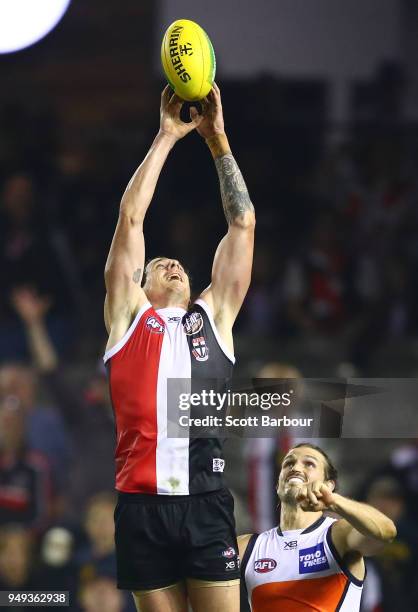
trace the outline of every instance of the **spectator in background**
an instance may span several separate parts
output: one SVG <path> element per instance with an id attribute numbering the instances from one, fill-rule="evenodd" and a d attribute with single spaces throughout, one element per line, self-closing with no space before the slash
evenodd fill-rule
<path id="1" fill-rule="evenodd" d="M 48 587 L 49 590 L 58 590 L 70 591 L 72 600 L 76 591 L 77 580 L 75 564 L 73 558 L 74 536 L 67 528 L 55 526 L 44 533 L 40 545 L 40 551 L 38 569 L 39 582 Z"/>
<path id="2" fill-rule="evenodd" d="M 114 533 L 115 528 L 113 516 L 116 503 L 115 493 L 103 492 L 89 498 L 87 502 L 83 524 L 87 539 L 86 543 L 76 553 L 75 558 L 78 574 L 78 580 L 84 593 L 87 584 L 93 588 L 87 590 L 93 600 L 93 591 L 99 597 L 108 595 L 111 599 L 108 605 L 116 605 L 116 599 L 111 598 L 113 593 L 116 586 L 116 563 Z M 126 592 L 117 600 L 127 612 L 133 612 L 135 608 L 133 599 L 130 593 Z M 93 603 L 90 602 L 88 607 L 82 609 L 94 610 L 98 608 L 92 608 Z M 106 607 L 103 609 L 111 611 L 120 608 Z M 86 601 L 82 596 L 82 601 L 86 607 Z"/>
<path id="3" fill-rule="evenodd" d="M 404 491 L 401 485 L 393 478 L 384 476 L 375 480 L 370 486 L 366 501 L 378 509 L 394 521 L 397 527 L 397 536 L 395 540 L 389 543 L 373 558 L 373 562 L 381 577 L 382 601 L 382 612 L 392 612 L 397 609 L 403 612 L 415 612 L 418 598 L 418 588 L 416 578 L 418 571 L 418 526 L 408 518 Z"/>
<path id="4" fill-rule="evenodd" d="M 30 450 L 25 436 L 26 424 L 26 414 L 18 398 L 14 396 L 8 396 L 0 398 L 0 525 L 11 523 L 18 523 L 39 531 L 46 526 L 51 518 L 53 507 L 53 499 L 50 470 L 47 460 L 40 454 Z"/>
<path id="5" fill-rule="evenodd" d="M 34 575 L 33 538 L 29 531 L 23 527 L 10 524 L 12 525 L 0 527 L 0 590 L 24 590 L 33 590 L 39 588 Z"/>
<path id="6" fill-rule="evenodd" d="M 16 173 L 6 180 L 0 193 L 0 284 L 3 296 L 0 300 L 0 359 L 21 359 L 25 357 L 25 344 L 22 329 L 9 304 L 8 297 L 15 286 L 35 286 L 53 299 L 54 308 L 50 316 L 50 326 L 56 340 L 62 344 L 69 331 L 69 314 L 74 305 L 69 257 L 65 234 L 52 229 L 47 225 L 39 202 L 40 198 L 32 178 L 24 173 Z"/>
<path id="7" fill-rule="evenodd" d="M 68 382 L 56 351 L 48 332 L 45 319 L 47 307 L 44 298 L 40 297 L 34 290 L 21 289 L 14 292 L 13 302 L 24 326 L 34 365 L 48 391 L 55 401 L 57 407 L 69 430 L 72 434 L 74 451 L 70 466 L 66 470 L 69 474 L 69 494 L 71 506 L 68 510 L 78 514 L 78 510 L 90 495 L 105 490 L 113 491 L 114 487 L 114 476 L 113 453 L 115 442 L 114 420 L 108 390 L 108 384 L 103 366 L 92 376 L 86 389 Z"/>
<path id="8" fill-rule="evenodd" d="M 52 474 L 54 488 L 57 494 L 63 492 L 68 482 L 67 476 L 68 472 L 71 443 L 63 422 L 55 407 L 39 404 L 39 379 L 35 369 L 16 363 L 9 363 L 0 367 L 0 396 L 14 398 L 15 403 L 22 411 L 25 424 L 25 443 L 28 449 L 43 454 L 48 460 Z"/>
<path id="9" fill-rule="evenodd" d="M 405 504 L 405 514 L 414 523 L 418 524 L 418 440 L 413 439 L 394 449 L 391 455 L 389 461 L 379 467 L 370 477 L 368 483 L 368 489 L 378 479 L 385 477 L 389 477 L 397 482 L 403 493 Z M 368 494 L 367 490 L 362 492 L 364 497 Z"/>
<path id="10" fill-rule="evenodd" d="M 83 612 L 123 612 L 125 605 L 124 598 L 122 592 L 116 588 L 116 581 L 108 577 L 100 576 L 86 581 L 82 586 L 80 594 L 80 598 L 81 608 Z"/>
<path id="11" fill-rule="evenodd" d="M 114 539 L 114 522 L 113 515 L 116 504 L 116 498 L 114 493 L 104 492 L 90 497 L 87 502 L 83 523 L 85 532 L 87 536 L 87 544 L 81 548 L 76 555 L 81 575 L 89 572 L 90 566 L 94 567 L 97 574 L 116 576 L 115 546 Z"/>
<path id="12" fill-rule="evenodd" d="M 296 331 L 300 333 L 311 330 L 328 333 L 339 331 L 348 318 L 347 303 L 349 280 L 349 260 L 339 237 L 341 226 L 339 219 L 335 216 L 330 214 L 323 214 L 316 221 L 303 254 L 289 261 L 284 280 L 284 293 L 287 302 L 288 316 Z"/>

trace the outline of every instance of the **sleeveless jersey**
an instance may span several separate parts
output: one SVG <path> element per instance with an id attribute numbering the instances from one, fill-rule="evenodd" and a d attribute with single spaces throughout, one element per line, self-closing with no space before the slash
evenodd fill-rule
<path id="1" fill-rule="evenodd" d="M 191 387 L 201 379 L 229 379 L 232 375 L 234 358 L 223 344 L 215 325 L 211 311 L 206 303 L 200 299 L 188 310 L 172 307 L 155 310 L 149 302 L 143 305 L 123 338 L 105 354 L 104 359 L 108 372 L 111 398 L 114 411 L 117 438 L 115 454 L 116 466 L 116 489 L 121 492 L 134 493 L 185 495 L 200 493 L 216 490 L 224 486 L 222 473 L 224 466 L 220 439 L 215 438 L 167 437 L 167 379 L 189 379 Z"/>
<path id="2" fill-rule="evenodd" d="M 281 610 L 288 612 L 306 612 L 310 611 L 321 612 L 359 612 L 363 582 L 354 577 L 345 566 L 332 541 L 330 528 L 335 519 L 323 516 L 312 525 L 304 530 L 293 530 L 281 532 L 280 528 L 275 528 L 252 537 L 243 558 L 242 571 L 252 612 L 274 612 Z"/>

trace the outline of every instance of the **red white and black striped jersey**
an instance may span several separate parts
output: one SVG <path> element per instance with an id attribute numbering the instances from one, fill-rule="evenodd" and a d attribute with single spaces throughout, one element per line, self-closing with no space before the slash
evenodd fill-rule
<path id="1" fill-rule="evenodd" d="M 244 555 L 241 568 L 252 612 L 274 612 L 279 609 L 288 612 L 305 612 L 309 610 L 319 612 L 359 612 L 363 581 L 354 577 L 338 554 L 331 537 L 331 527 L 335 519 L 323 516 L 308 528 L 283 532 L 277 527 L 251 537 Z"/>
<path id="2" fill-rule="evenodd" d="M 176 438 L 167 436 L 167 379 L 193 379 L 227 379 L 231 378 L 234 357 L 224 345 L 218 333 L 209 306 L 199 298 L 188 311 L 174 306 L 156 310 L 148 303 L 142 306 L 123 338 L 105 354 L 104 359 L 108 370 L 111 398 L 115 415 L 117 441 L 115 454 L 116 464 L 116 489 L 123 492 L 136 493 L 187 495 L 216 490 L 224 486 L 222 473 L 224 464 L 220 439 L 214 438 Z"/>

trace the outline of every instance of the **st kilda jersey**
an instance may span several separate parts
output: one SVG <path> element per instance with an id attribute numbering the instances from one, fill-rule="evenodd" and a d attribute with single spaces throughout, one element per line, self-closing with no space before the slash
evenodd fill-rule
<path id="1" fill-rule="evenodd" d="M 216 329 L 212 314 L 207 304 L 199 298 L 188 311 L 177 307 L 170 307 L 156 310 L 148 302 L 141 308 L 123 338 L 105 354 L 104 360 L 108 370 L 111 398 L 114 410 L 117 440 L 115 453 L 116 465 L 116 489 L 121 492 L 136 493 L 183 495 L 194 494 L 216 490 L 224 486 L 222 473 L 224 468 L 221 441 L 217 438 L 171 437 L 167 435 L 168 424 L 167 405 L 167 379 L 188 379 L 192 384 L 199 379 L 217 379 L 228 380 L 232 375 L 234 357 L 224 345 Z"/>
<path id="2" fill-rule="evenodd" d="M 289 612 L 307 612 L 308 610 L 318 612 L 359 612 L 363 583 L 352 575 L 340 557 L 331 539 L 331 526 L 335 520 L 329 517 L 323 517 L 304 530 L 292 530 L 283 532 L 277 527 L 251 538 L 244 556 L 241 568 L 252 612 L 275 612 L 280 609 Z"/>

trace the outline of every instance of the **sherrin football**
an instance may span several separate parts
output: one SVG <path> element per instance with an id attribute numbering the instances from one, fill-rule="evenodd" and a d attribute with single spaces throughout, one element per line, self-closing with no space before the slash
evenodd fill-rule
<path id="1" fill-rule="evenodd" d="M 215 77 L 216 63 L 214 51 L 210 40 L 205 31 L 196 23 L 190 20 L 182 19 L 171 24 L 166 31 L 161 45 L 161 56 L 162 64 L 167 80 L 178 96 L 184 100 L 195 101 L 204 98 L 212 88 Z"/>

